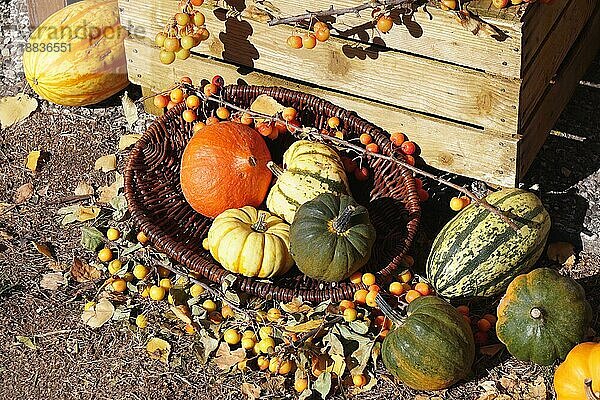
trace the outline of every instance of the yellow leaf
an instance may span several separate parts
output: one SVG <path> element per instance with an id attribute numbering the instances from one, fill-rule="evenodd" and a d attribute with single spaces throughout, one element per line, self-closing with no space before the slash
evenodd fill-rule
<path id="1" fill-rule="evenodd" d="M 0 99 L 0 127 L 4 129 L 9 127 L 16 123 L 21 121 L 28 117 L 33 111 L 37 109 L 38 104 L 37 100 L 23 93 L 17 95 L 12 97 L 5 97 Z"/>
<path id="2" fill-rule="evenodd" d="M 285 329 L 290 332 L 297 333 L 308 332 L 319 327 L 323 322 L 325 320 L 321 319 L 313 319 L 315 320 L 310 320 L 306 322 L 291 326 L 286 326 Z"/>
<path id="3" fill-rule="evenodd" d="M 77 221 L 82 222 L 83 222 L 97 218 L 101 210 L 99 207 L 89 206 L 80 206 L 75 212 L 75 217 Z"/>
<path id="4" fill-rule="evenodd" d="M 122 175 L 117 172 L 115 181 L 109 186 L 104 186 L 99 189 L 99 196 L 98 203 L 110 203 L 118 194 L 120 189 L 123 188 L 124 180 Z"/>
<path id="5" fill-rule="evenodd" d="M 96 160 L 94 168 L 96 170 L 100 170 L 103 172 L 107 172 L 112 171 L 116 169 L 116 156 L 113 154 L 109 154 L 111 155 L 106 155 L 101 157 Z"/>
<path id="6" fill-rule="evenodd" d="M 86 310 L 82 314 L 82 319 L 84 323 L 93 328 L 99 328 L 112 318 L 115 310 L 113 304 L 106 299 L 101 299 L 98 303 Z"/>
<path id="7" fill-rule="evenodd" d="M 26 159 L 26 168 L 32 171 L 36 171 L 38 166 L 38 161 L 41 155 L 41 151 L 37 150 L 33 151 L 31 151 L 28 155 Z"/>
<path id="8" fill-rule="evenodd" d="M 129 135 L 124 135 L 120 137 L 118 147 L 121 151 L 135 144 L 142 136 L 141 134 L 127 134 Z"/>
<path id="9" fill-rule="evenodd" d="M 276 101 L 273 97 L 263 94 L 257 97 L 250 107 L 250 110 L 256 112 L 271 116 L 274 116 L 285 109 L 285 107 Z M 266 119 L 255 118 L 256 123 L 260 123 Z"/>
<path id="10" fill-rule="evenodd" d="M 214 361 L 217 366 L 223 370 L 228 370 L 239 362 L 246 359 L 246 352 L 242 347 L 232 351 L 229 346 L 226 342 L 222 342 L 219 346 L 215 355 Z"/>
<path id="11" fill-rule="evenodd" d="M 129 97 L 127 91 L 126 91 L 121 98 L 123 108 L 125 117 L 130 130 L 133 125 L 138 119 L 138 113 L 137 108 L 135 104 Z"/>
<path id="12" fill-rule="evenodd" d="M 291 313 L 306 313 L 312 311 L 312 307 L 308 306 L 310 305 L 303 304 L 302 300 L 298 298 L 294 298 L 293 300 L 288 303 L 283 303 L 280 305 L 282 309 L 286 312 Z"/>
<path id="13" fill-rule="evenodd" d="M 147 344 L 146 349 L 151 359 L 162 361 L 164 364 L 168 364 L 168 359 L 170 352 L 171 348 L 170 344 L 166 341 L 156 337 L 154 337 L 149 340 Z"/>
<path id="14" fill-rule="evenodd" d="M 47 245 L 33 241 L 32 242 L 32 243 L 36 250 L 41 254 L 53 260 L 55 260 L 55 259 L 50 249 Z"/>

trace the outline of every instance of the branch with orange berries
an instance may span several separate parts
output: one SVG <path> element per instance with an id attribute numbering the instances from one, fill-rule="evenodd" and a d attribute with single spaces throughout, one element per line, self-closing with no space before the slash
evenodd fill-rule
<path id="1" fill-rule="evenodd" d="M 206 125 L 219 122 L 230 117 L 230 110 L 237 112 L 241 121 L 258 119 L 263 121 L 256 129 L 264 136 L 274 139 L 278 136 L 276 127 L 281 127 L 297 138 L 325 143 L 348 153 L 356 154 L 358 159 L 378 158 L 402 166 L 418 175 L 423 176 L 456 190 L 471 199 L 471 201 L 496 215 L 514 230 L 519 232 L 519 227 L 504 213 L 468 189 L 415 166 L 412 156 L 398 156 L 393 152 L 389 155 L 380 153 L 378 146 L 361 137 L 359 142 L 366 147 L 347 141 L 341 136 L 324 133 L 313 127 L 304 127 L 294 118 L 287 118 L 281 112 L 275 115 L 270 115 L 241 107 L 223 99 L 219 94 L 224 84 L 221 77 L 215 76 L 211 82 L 202 88 L 194 86 L 189 78 L 185 78 L 179 83 L 162 93 L 155 95 L 155 105 L 162 107 L 171 108 L 176 103 L 185 101 L 188 106 L 183 115 L 184 120 L 188 122 L 196 122 L 198 117 L 195 109 L 199 108 L 201 102 L 216 102 L 220 106 L 216 111 L 217 116 L 208 116 L 206 123 L 199 121 L 194 125 L 194 132 L 198 131 Z M 334 129 L 340 122 L 338 117 L 331 117 L 327 124 Z M 147 96 L 137 101 L 147 100 Z M 167 99 L 171 98 L 177 101 L 172 102 Z"/>

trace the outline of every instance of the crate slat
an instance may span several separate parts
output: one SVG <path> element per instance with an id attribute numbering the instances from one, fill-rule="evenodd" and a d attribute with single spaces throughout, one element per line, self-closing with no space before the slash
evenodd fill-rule
<path id="1" fill-rule="evenodd" d="M 516 132 L 520 80 L 506 78 L 429 59 L 390 51 L 377 51 L 344 39 L 333 38 L 311 50 L 304 49 L 292 50 L 285 44 L 291 28 L 284 26 L 270 27 L 263 23 L 245 19 L 241 22 L 233 18 L 226 19 L 224 15 L 206 13 L 206 25 L 214 34 L 194 50 L 200 53 L 235 63 L 332 89 L 420 112 L 432 114 L 499 132 Z M 146 37 L 153 37 L 177 10 L 177 2 L 169 0 L 159 0 L 152 2 L 140 0 L 121 1 L 122 23 L 133 32 L 145 32 Z"/>
<path id="2" fill-rule="evenodd" d="M 422 147 L 423 152 L 422 156 L 428 164 L 438 168 L 505 186 L 514 186 L 516 175 L 516 151 L 518 139 L 510 136 L 493 135 L 470 127 L 411 112 L 314 87 L 291 82 L 282 78 L 255 72 L 246 73 L 229 64 L 196 56 L 184 61 L 178 61 L 168 66 L 162 65 L 156 57 L 156 51 L 147 41 L 128 39 L 126 43 L 129 76 L 132 82 L 157 91 L 162 90 L 172 82 L 176 82 L 181 76 L 188 75 L 195 79 L 208 78 L 216 74 L 223 76 L 226 82 L 235 83 L 242 80 L 250 84 L 282 86 L 316 95 L 345 108 L 356 111 L 359 115 L 389 131 L 401 131 L 406 133 Z"/>
<path id="3" fill-rule="evenodd" d="M 45 0 L 41 1 L 37 0 L 27 0 L 27 4 L 30 22 L 30 26 L 35 27 L 39 26 L 45 19 L 55 12 L 63 8 L 67 5 L 67 0 Z"/>
<path id="4" fill-rule="evenodd" d="M 548 87 L 532 118 L 525 129 L 526 133 L 519 145 L 518 163 L 519 167 L 518 179 L 522 178 L 532 163 L 543 144 L 549 132 L 572 95 L 580 79 L 591 64 L 600 47 L 600 6 L 597 6 L 594 14 L 577 39 L 576 43 L 566 57 L 557 74 L 556 83 Z"/>
<path id="5" fill-rule="evenodd" d="M 571 2 L 561 15 L 532 62 L 526 70 L 522 86 L 520 98 L 520 128 L 523 128 L 537 108 L 537 105 L 561 64 L 594 11 L 598 4 L 598 0 L 581 0 L 575 2 Z"/>

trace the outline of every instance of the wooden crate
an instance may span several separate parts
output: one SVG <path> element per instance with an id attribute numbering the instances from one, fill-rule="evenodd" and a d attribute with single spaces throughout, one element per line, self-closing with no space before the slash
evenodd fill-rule
<path id="1" fill-rule="evenodd" d="M 27 0 L 28 13 L 29 13 L 30 26 L 35 27 L 39 26 L 45 19 L 55 12 L 63 8 L 67 5 L 74 3 L 80 0 L 42 0 L 38 1 L 34 0 Z"/>
<path id="2" fill-rule="evenodd" d="M 527 170 L 599 46 L 600 4 L 595 0 L 555 0 L 550 6 L 537 3 L 513 7 L 499 11 L 492 8 L 490 0 L 476 0 L 469 3 L 469 9 L 499 30 L 503 37 L 476 36 L 461 26 L 453 13 L 428 6 L 427 13 L 420 10 L 384 35 L 366 27 L 370 26 L 369 12 L 363 12 L 364 16 L 348 15 L 338 18 L 334 24 L 340 34 L 312 49 L 291 50 L 285 42 L 293 28 L 285 25 L 271 26 L 266 25 L 267 16 L 257 10 L 251 0 L 228 2 L 242 14 L 237 18 L 221 8 L 224 3 L 206 2 L 202 8 L 211 37 L 194 49 L 192 58 L 166 66 L 158 62 L 158 50 L 152 43 L 153 38 L 177 10 L 178 0 L 119 0 L 122 24 L 132 33 L 126 44 L 130 80 L 149 90 L 159 90 L 185 74 L 198 79 L 220 74 L 230 83 L 240 80 L 252 84 L 285 86 L 317 95 L 351 110 L 389 131 L 403 131 L 421 146 L 423 159 L 434 167 L 504 186 L 514 186 Z M 279 9 L 282 15 L 294 15 L 304 11 L 361 4 L 362 0 L 271 0 L 270 4 Z"/>

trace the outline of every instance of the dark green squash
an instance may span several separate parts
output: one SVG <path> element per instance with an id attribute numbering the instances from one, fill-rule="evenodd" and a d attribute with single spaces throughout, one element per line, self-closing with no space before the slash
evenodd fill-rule
<path id="1" fill-rule="evenodd" d="M 527 274 L 520 275 L 513 280 L 508 287 L 506 293 L 498 305 L 496 330 L 498 338 L 506 345 L 509 352 L 519 360 L 534 362 L 541 365 L 550 365 L 558 359 L 564 359 L 570 350 L 578 343 L 582 341 L 590 323 L 592 315 L 591 305 L 586 301 L 584 289 L 574 280 L 548 268 L 539 268 Z"/>
<path id="2" fill-rule="evenodd" d="M 469 374 L 475 357 L 475 346 L 472 331 L 465 319 L 454 307 L 444 300 L 435 296 L 423 296 L 414 300 L 408 305 L 406 318 L 399 318 L 379 296 L 377 301 L 384 313 L 395 322 L 395 328 L 384 339 L 381 352 L 383 361 L 387 369 L 398 379 L 408 386 L 418 390 L 439 390 L 450 386 Z"/>
<path id="3" fill-rule="evenodd" d="M 312 278 L 325 281 L 336 282 L 348 277 L 366 264 L 370 257 L 373 244 L 375 240 L 375 230 L 370 222 L 367 210 L 355 202 L 353 198 L 347 195 L 340 196 L 329 193 L 324 193 L 298 207 L 290 230 L 290 251 L 299 269 L 306 275 Z"/>

